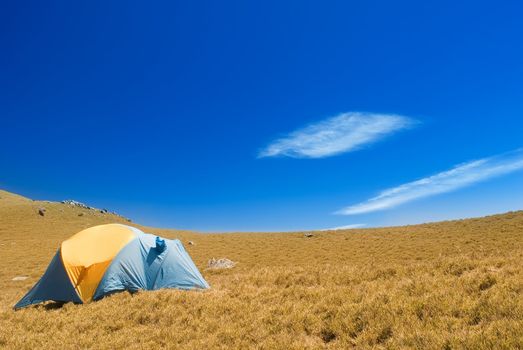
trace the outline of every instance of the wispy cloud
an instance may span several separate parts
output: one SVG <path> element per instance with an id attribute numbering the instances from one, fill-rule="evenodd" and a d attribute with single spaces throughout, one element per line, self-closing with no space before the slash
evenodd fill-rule
<path id="1" fill-rule="evenodd" d="M 321 231 L 341 230 L 352 229 L 361 228 L 366 226 L 366 224 L 351 224 L 347 225 L 335 227 L 323 229 Z"/>
<path id="2" fill-rule="evenodd" d="M 335 213 L 345 215 L 351 215 L 367 213 L 392 208 L 402 204 L 408 202 L 421 198 L 449 192 L 498 176 L 499 176 L 523 169 L 523 148 L 518 150 L 492 157 L 485 158 L 458 165 L 451 169 L 438 174 L 383 191 L 379 195 L 364 202 L 341 209 Z"/>
<path id="3" fill-rule="evenodd" d="M 284 137 L 276 140 L 259 152 L 259 157 L 267 157 L 284 156 L 298 158 L 322 158 L 356 150 L 363 146 L 377 141 L 392 133 L 414 126 L 418 121 L 400 115 L 353 112 L 348 112 L 307 126 L 292 132 Z"/>

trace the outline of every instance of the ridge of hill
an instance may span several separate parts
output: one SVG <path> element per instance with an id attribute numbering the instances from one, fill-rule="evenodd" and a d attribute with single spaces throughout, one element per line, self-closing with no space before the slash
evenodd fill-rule
<path id="1" fill-rule="evenodd" d="M 367 349 L 394 348 L 459 349 L 523 348 L 523 212 L 519 211 L 485 217 L 408 226 L 313 232 L 312 237 L 306 237 L 303 232 L 210 234 L 146 227 L 132 223 L 119 216 L 56 202 L 35 201 L 0 190 L 0 330 L 0 348 L 92 348 L 101 349 L 159 347 L 240 349 L 253 348 L 319 349 Z M 147 232 L 194 243 L 185 247 L 212 288 L 207 292 L 191 292 L 165 290 L 135 294 L 119 293 L 100 301 L 83 305 L 68 304 L 56 309 L 52 304 L 13 312 L 12 307 L 41 276 L 61 241 L 86 227 L 110 222 L 118 222 L 135 226 Z M 226 270 L 206 269 L 208 259 L 226 257 L 238 263 L 234 268 Z M 42 206 L 46 208 L 43 216 L 37 213 Z M 25 280 L 12 280 L 25 275 Z"/>
<path id="2" fill-rule="evenodd" d="M 29 202 L 31 202 L 31 199 L 24 197 L 20 195 L 16 194 L 3 190 L 0 189 L 0 206 L 9 206 L 19 204 L 23 204 Z"/>

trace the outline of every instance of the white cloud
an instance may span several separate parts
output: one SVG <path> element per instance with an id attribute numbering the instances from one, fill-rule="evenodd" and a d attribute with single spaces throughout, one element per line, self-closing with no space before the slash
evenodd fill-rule
<path id="1" fill-rule="evenodd" d="M 337 214 L 348 215 L 362 214 L 391 208 L 421 198 L 449 192 L 498 176 L 499 176 L 523 169 L 523 149 L 519 149 L 515 151 L 492 157 L 481 159 L 458 165 L 451 169 L 438 174 L 383 191 L 379 195 L 361 203 L 344 208 L 335 213 Z"/>
<path id="2" fill-rule="evenodd" d="M 351 224 L 347 225 L 330 228 L 320 230 L 322 231 L 341 230 L 353 229 L 365 227 L 367 225 L 365 224 Z"/>
<path id="3" fill-rule="evenodd" d="M 259 157 L 265 157 L 284 156 L 298 158 L 322 158 L 356 150 L 363 146 L 377 141 L 388 135 L 416 124 L 415 120 L 400 115 L 348 112 L 307 126 L 292 132 L 286 136 L 276 140 L 259 152 Z"/>

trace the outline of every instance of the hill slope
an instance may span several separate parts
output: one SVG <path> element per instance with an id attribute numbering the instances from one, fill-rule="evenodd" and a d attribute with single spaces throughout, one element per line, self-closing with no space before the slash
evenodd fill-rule
<path id="1" fill-rule="evenodd" d="M 143 348 L 148 347 L 245 349 L 250 348 L 396 348 L 449 349 L 459 348 L 482 349 L 523 347 L 523 211 L 481 218 L 403 227 L 317 232 L 309 239 L 301 233 L 261 233 L 207 234 L 150 228 L 132 224 L 146 231 L 196 243 L 185 246 L 212 287 L 208 292 L 186 292 L 170 290 L 134 294 L 120 293 L 97 302 L 84 305 L 66 304 L 63 308 L 35 307 L 14 312 L 11 308 L 40 277 L 61 241 L 84 228 L 98 224 L 112 222 L 130 223 L 118 216 L 80 208 L 65 204 L 35 201 L 1 191 L 0 196 L 0 331 L 0 348 Z M 226 257 L 238 262 L 236 268 L 220 271 L 205 270 L 207 260 L 213 257 Z M 29 276 L 27 280 L 13 281 L 16 276 Z M 44 217 L 37 213 L 40 207 L 45 207 Z"/>

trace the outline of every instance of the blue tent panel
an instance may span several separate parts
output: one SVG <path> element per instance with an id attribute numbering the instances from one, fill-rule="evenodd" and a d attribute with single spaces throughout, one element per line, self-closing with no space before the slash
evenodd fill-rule
<path id="1" fill-rule="evenodd" d="M 165 246 L 158 250 L 157 236 L 138 231 L 136 239 L 123 248 L 113 261 L 105 273 L 92 299 L 97 300 L 117 291 L 127 290 L 132 292 L 139 290 L 151 290 L 163 288 L 178 288 L 182 289 L 205 288 L 210 288 L 184 249 L 180 241 L 176 240 L 164 240 Z"/>
<path id="2" fill-rule="evenodd" d="M 166 256 L 166 260 L 161 266 L 155 282 L 154 289 L 168 288 L 191 289 L 206 289 L 210 287 L 199 271 L 179 240 L 169 241 L 168 248 L 171 252 Z"/>
<path id="3" fill-rule="evenodd" d="M 67 302 L 82 303 L 82 302 L 72 285 L 61 260 L 60 250 L 58 250 L 48 267 L 46 271 L 39 281 L 32 288 L 13 308 L 17 309 L 49 300 L 60 302 Z"/>
<path id="4" fill-rule="evenodd" d="M 108 294 L 118 291 L 122 291 L 127 290 L 133 292 L 143 289 L 147 289 L 147 276 L 139 255 L 140 247 L 140 243 L 138 239 L 127 244 L 116 256 L 111 264 L 106 271 L 95 292 L 92 300 L 97 300 Z"/>

